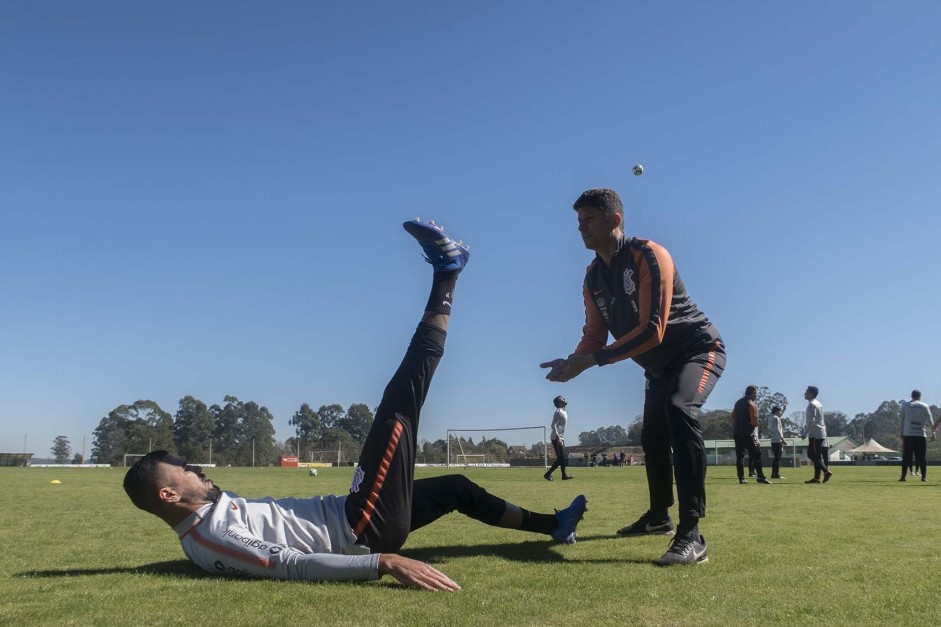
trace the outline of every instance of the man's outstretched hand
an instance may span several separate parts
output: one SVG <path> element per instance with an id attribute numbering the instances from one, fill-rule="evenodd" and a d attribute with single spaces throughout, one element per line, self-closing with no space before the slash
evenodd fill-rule
<path id="1" fill-rule="evenodd" d="M 545 379 L 556 382 L 565 382 L 574 378 L 588 368 L 596 364 L 594 357 L 591 355 L 576 355 L 574 354 L 565 359 L 557 359 L 541 363 L 539 367 L 551 369 L 547 375 Z"/>
<path id="2" fill-rule="evenodd" d="M 458 584 L 430 565 L 420 561 L 404 557 L 400 555 L 383 553 L 379 558 L 378 571 L 380 575 L 391 575 L 401 583 L 431 591 L 454 591 L 462 589 Z"/>

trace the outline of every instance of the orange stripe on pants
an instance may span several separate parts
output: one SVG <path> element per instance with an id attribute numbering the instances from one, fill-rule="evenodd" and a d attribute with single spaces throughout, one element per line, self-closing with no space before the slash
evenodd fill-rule
<path id="1" fill-rule="evenodd" d="M 701 378 L 698 389 L 698 393 L 702 394 L 706 386 L 715 361 L 715 350 L 709 352 L 708 359 L 704 369 L 704 372 Z"/>
<path id="2" fill-rule="evenodd" d="M 391 436 L 376 475 L 375 481 L 371 489 L 363 511 L 362 517 L 354 530 L 354 536 L 358 538 L 363 532 L 368 524 L 373 513 L 381 492 L 383 484 L 399 441 L 403 428 L 402 424 L 397 418 Z"/>

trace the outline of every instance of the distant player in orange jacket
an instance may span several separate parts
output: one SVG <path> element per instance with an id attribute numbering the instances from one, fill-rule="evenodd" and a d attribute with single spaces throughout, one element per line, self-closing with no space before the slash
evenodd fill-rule
<path id="1" fill-rule="evenodd" d="M 746 450 L 749 457 L 749 467 L 754 468 L 757 475 L 757 482 L 763 484 L 771 484 L 763 473 L 758 436 L 758 414 L 756 401 L 758 393 L 758 387 L 754 385 L 748 385 L 745 390 L 744 396 L 735 403 L 732 411 L 733 433 L 735 445 L 737 475 L 740 484 L 745 484 L 743 460 Z"/>

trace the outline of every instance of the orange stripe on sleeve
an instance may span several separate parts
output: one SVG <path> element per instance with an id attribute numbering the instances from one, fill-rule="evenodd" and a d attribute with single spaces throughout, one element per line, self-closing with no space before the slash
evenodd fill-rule
<path id="1" fill-rule="evenodd" d="M 244 562 L 266 568 L 274 568 L 274 564 L 268 559 L 241 551 L 235 548 L 216 543 L 205 537 L 196 530 L 195 525 L 191 530 L 193 539 L 198 543 L 213 551 Z"/>

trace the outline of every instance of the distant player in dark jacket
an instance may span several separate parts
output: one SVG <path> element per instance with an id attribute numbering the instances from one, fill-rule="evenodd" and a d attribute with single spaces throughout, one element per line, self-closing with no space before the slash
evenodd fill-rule
<path id="1" fill-rule="evenodd" d="M 578 214 L 578 229 L 585 246 L 597 255 L 588 267 L 583 286 L 586 320 L 581 341 L 569 357 L 540 364 L 549 370 L 547 380 L 565 382 L 591 367 L 632 359 L 645 370 L 646 386 L 642 438 L 650 497 L 650 509 L 635 522 L 617 532 L 622 536 L 672 535 L 675 529 L 667 509 L 673 505 L 673 480 L 675 474 L 679 506 L 679 524 L 671 548 L 659 559 L 659 564 L 693 564 L 706 561 L 706 542 L 699 532 L 699 519 L 705 515 L 706 455 L 698 417 L 702 406 L 725 368 L 725 351 L 718 331 L 689 296 L 667 250 L 654 242 L 625 235 L 623 206 L 617 193 L 609 189 L 592 189 L 583 193 L 573 205 Z M 607 344 L 609 333 L 615 340 Z"/>
<path id="2" fill-rule="evenodd" d="M 758 437 L 758 414 L 756 401 L 759 389 L 754 385 L 748 385 L 745 390 L 744 396 L 735 403 L 732 411 L 733 433 L 735 445 L 737 475 L 740 484 L 745 484 L 743 460 L 746 450 L 749 457 L 749 466 L 754 468 L 758 477 L 757 483 L 770 484 L 763 472 Z"/>

